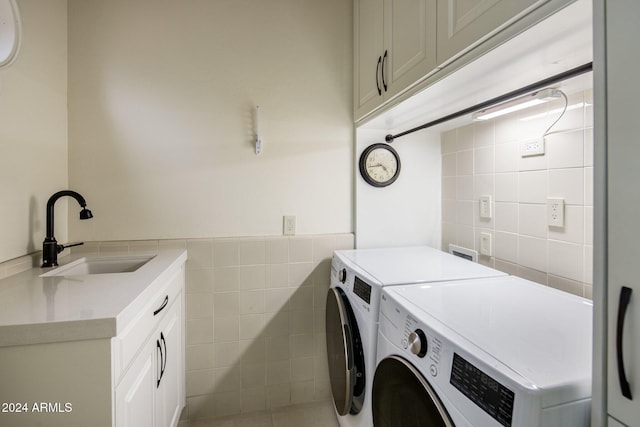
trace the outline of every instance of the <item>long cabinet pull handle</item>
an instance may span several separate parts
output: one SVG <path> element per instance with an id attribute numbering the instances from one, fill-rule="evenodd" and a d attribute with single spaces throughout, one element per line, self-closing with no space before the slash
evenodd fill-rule
<path id="1" fill-rule="evenodd" d="M 381 73 L 383 86 L 384 87 L 384 91 L 387 92 L 387 85 L 385 77 L 385 65 L 388 55 L 388 50 L 385 50 L 384 55 L 382 61 Z"/>
<path id="2" fill-rule="evenodd" d="M 379 56 L 376 68 L 376 77 L 375 75 L 377 90 L 380 97 L 382 95 L 382 91 L 380 87 L 379 80 L 378 76 L 379 76 L 380 71 L 380 67 L 382 63 L 382 58 L 383 57 Z"/>
<path id="3" fill-rule="evenodd" d="M 153 313 L 154 317 L 155 316 L 163 310 L 167 305 L 169 300 L 167 295 L 164 300 L 160 307 L 156 310 Z"/>
<path id="4" fill-rule="evenodd" d="M 160 360 L 158 365 L 160 369 L 160 370 L 159 374 L 157 371 L 157 379 L 156 388 L 158 388 L 161 382 L 162 376 L 162 371 L 163 361 L 164 357 L 162 347 L 160 341 L 161 340 L 156 340 L 157 346 L 157 350 L 159 350 L 160 358 Z"/>
<path id="5" fill-rule="evenodd" d="M 160 337 L 163 344 L 164 350 L 161 371 L 160 379 L 162 379 L 163 378 L 166 367 L 167 361 L 167 346 L 165 338 L 162 332 L 161 333 Z"/>
<path id="6" fill-rule="evenodd" d="M 623 334 L 626 311 L 631 297 L 632 289 L 624 286 L 621 289 L 618 310 L 616 332 L 616 350 L 618 375 L 622 393 L 627 399 L 632 400 L 632 396 L 629 383 L 627 380 L 625 371 L 623 353 Z"/>

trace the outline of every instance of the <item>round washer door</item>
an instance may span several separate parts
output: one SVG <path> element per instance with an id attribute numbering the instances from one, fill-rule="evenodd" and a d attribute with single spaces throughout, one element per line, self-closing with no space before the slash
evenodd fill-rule
<path id="1" fill-rule="evenodd" d="M 390 356 L 379 363 L 376 369 L 373 383 L 372 400 L 373 417 L 374 427 L 455 427 L 443 405 L 433 389 L 417 369 L 412 366 L 409 362 L 398 356 Z"/>
<path id="2" fill-rule="evenodd" d="M 326 300 L 326 339 L 328 363 L 332 393 L 336 409 L 339 415 L 356 414 L 361 410 L 364 399 L 364 390 L 365 378 L 363 349 L 356 321 L 347 297 L 341 287 L 329 288 Z"/>

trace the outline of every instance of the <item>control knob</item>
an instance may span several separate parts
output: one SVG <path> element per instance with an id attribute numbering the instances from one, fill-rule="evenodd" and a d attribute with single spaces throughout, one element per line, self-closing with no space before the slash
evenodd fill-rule
<path id="1" fill-rule="evenodd" d="M 347 276 L 347 272 L 345 268 L 342 268 L 338 273 L 338 278 L 339 282 L 343 284 L 346 282 Z"/>
<path id="2" fill-rule="evenodd" d="M 408 342 L 408 346 L 411 352 L 421 358 L 425 357 L 428 349 L 427 337 L 421 329 L 417 329 L 409 335 Z"/>

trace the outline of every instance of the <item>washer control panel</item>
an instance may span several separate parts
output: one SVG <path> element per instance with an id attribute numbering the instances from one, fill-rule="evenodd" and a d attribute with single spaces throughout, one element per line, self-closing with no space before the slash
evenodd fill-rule
<path id="1" fill-rule="evenodd" d="M 402 343 L 404 348 L 407 349 L 414 355 L 421 359 L 424 359 L 428 364 L 429 372 L 432 377 L 436 377 L 439 372 L 438 366 L 440 363 L 442 351 L 442 340 L 430 332 L 428 334 L 418 326 L 416 321 L 411 315 L 407 315 L 405 321 L 405 328 L 404 333 L 405 337 Z"/>
<path id="2" fill-rule="evenodd" d="M 408 352 L 407 358 L 415 358 L 416 362 L 425 367 L 431 377 L 436 378 L 441 372 L 440 364 L 443 359 L 443 340 L 430 329 L 426 328 L 418 322 L 416 318 L 410 314 L 401 306 L 392 301 L 383 293 L 381 300 L 380 330 L 398 346 Z"/>
<path id="3" fill-rule="evenodd" d="M 372 293 L 372 286 L 360 277 L 358 272 L 349 266 L 334 254 L 331 267 L 331 278 L 332 286 L 339 286 L 348 294 L 354 309 L 363 310 L 367 313 L 375 312 L 371 306 L 373 298 Z M 354 295 L 358 298 L 357 303 L 355 298 L 351 298 Z"/>
<path id="4" fill-rule="evenodd" d="M 450 383 L 474 403 L 505 427 L 510 427 L 512 424 L 515 396 L 514 392 L 478 368 L 458 354 L 454 353 Z"/>
<path id="5" fill-rule="evenodd" d="M 371 302 L 371 293 L 372 287 L 361 279 L 355 275 L 353 286 L 353 290 L 354 294 L 361 298 L 365 303 L 370 304 Z"/>

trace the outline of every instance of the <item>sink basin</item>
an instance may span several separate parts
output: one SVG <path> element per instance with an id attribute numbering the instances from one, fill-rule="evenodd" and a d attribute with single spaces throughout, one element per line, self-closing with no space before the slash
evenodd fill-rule
<path id="1" fill-rule="evenodd" d="M 101 274 L 126 273 L 134 272 L 151 260 L 155 256 L 145 255 L 140 256 L 90 256 L 81 258 L 68 264 L 63 265 L 41 275 L 41 277 L 90 275 Z"/>

